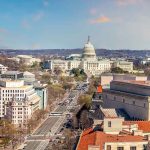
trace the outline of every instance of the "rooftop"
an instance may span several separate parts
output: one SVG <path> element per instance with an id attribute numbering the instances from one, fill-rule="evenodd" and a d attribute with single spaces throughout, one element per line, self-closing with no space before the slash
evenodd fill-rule
<path id="1" fill-rule="evenodd" d="M 150 121 L 125 121 L 124 120 L 123 125 L 130 125 L 137 124 L 138 125 L 138 129 L 144 131 L 142 132 L 146 133 L 150 132 Z"/>
<path id="2" fill-rule="evenodd" d="M 24 73 L 23 72 L 24 76 L 30 75 L 28 76 L 32 75 L 30 76 L 35 76 L 33 73 L 26 71 Z"/>
<path id="3" fill-rule="evenodd" d="M 22 80 L 14 80 L 6 78 L 0 78 L 0 82 L 15 82 L 13 83 L 18 82 L 19 83 L 20 81 L 20 83 L 24 81 Z"/>
<path id="4" fill-rule="evenodd" d="M 11 75 L 14 74 L 18 74 L 22 72 L 16 71 L 7 71 L 3 74 Z"/>
<path id="5" fill-rule="evenodd" d="M 116 80 L 112 82 L 128 83 L 130 84 L 139 85 L 148 86 L 149 87 L 150 85 L 150 81 L 143 81 L 131 80 L 119 81 L 121 80 Z"/>
<path id="6" fill-rule="evenodd" d="M 104 144 L 110 142 L 108 143 L 117 142 L 115 143 L 124 142 L 146 142 L 146 140 L 141 136 L 135 136 L 127 134 L 123 133 L 125 134 L 116 134 L 118 135 L 107 134 L 101 131 L 95 131 L 91 128 L 89 129 L 88 129 L 84 131 L 83 132 L 80 138 L 77 148 L 77 150 L 88 150 L 88 145 L 93 145 L 100 146 L 100 150 L 103 149 Z"/>

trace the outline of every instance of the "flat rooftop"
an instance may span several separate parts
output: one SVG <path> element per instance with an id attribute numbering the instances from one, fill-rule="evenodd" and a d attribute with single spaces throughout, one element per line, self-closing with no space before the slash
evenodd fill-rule
<path id="1" fill-rule="evenodd" d="M 122 92 L 139 95 L 146 96 L 150 96 L 150 81 L 142 81 L 128 80 L 124 81 L 114 80 L 116 81 L 112 81 L 110 84 L 110 90 L 121 92 Z"/>
<path id="2" fill-rule="evenodd" d="M 23 72 L 15 71 L 7 71 L 3 74 L 8 75 L 12 75 L 13 74 L 14 75 L 22 73 Z"/>
<path id="3" fill-rule="evenodd" d="M 121 80 L 115 80 L 112 82 L 116 82 L 114 81 L 122 83 L 127 83 L 137 85 L 150 86 L 150 81 L 141 81 L 131 80 L 127 80 L 121 81 L 123 80 L 119 81 Z"/>

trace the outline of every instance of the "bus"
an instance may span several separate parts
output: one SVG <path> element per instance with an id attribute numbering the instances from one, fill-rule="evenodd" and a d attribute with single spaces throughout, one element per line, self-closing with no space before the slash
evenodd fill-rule
<path id="1" fill-rule="evenodd" d="M 51 116 L 62 116 L 63 113 L 59 112 L 52 112 L 48 115 Z"/>

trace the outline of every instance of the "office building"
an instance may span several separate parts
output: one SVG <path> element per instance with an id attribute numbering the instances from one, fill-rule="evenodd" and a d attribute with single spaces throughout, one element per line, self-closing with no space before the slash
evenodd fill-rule
<path id="1" fill-rule="evenodd" d="M 32 113 L 39 108 L 39 102 L 40 98 L 36 93 L 32 85 L 25 85 L 23 80 L 15 80 L 1 79 L 0 82 L 0 118 L 5 117 L 6 113 L 8 117 L 7 111 L 6 107 L 7 109 L 8 104 L 12 103 L 13 104 L 12 107 L 18 107 L 18 104 L 21 108 L 22 107 L 28 103 L 29 104 L 33 104 L 32 109 Z M 17 115 L 17 113 L 13 113 L 13 111 L 17 111 L 17 109 L 12 109 L 12 116 L 13 117 L 13 115 Z M 13 119 L 17 119 L 18 118 L 12 118 L 12 119 L 13 122 Z M 11 108 L 10 105 L 9 108 Z"/>
<path id="2" fill-rule="evenodd" d="M 139 120 L 150 120 L 150 82 L 148 81 L 112 81 L 110 84 L 110 89 L 103 89 L 103 107 L 106 108 L 122 108 L 129 114 L 132 119 Z"/>
<path id="3" fill-rule="evenodd" d="M 35 91 L 40 98 L 39 105 L 39 109 L 41 109 L 45 110 L 47 108 L 48 94 L 47 84 L 43 84 L 37 83 L 34 85 Z"/>

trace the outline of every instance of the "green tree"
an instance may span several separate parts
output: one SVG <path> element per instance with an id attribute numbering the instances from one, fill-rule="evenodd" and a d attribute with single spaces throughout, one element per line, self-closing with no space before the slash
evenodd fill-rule
<path id="1" fill-rule="evenodd" d="M 80 95 L 78 99 L 78 102 L 80 105 L 85 104 L 87 108 L 90 108 L 92 101 L 92 96 L 88 94 L 82 94 L 84 95 Z"/>
<path id="2" fill-rule="evenodd" d="M 71 72 L 72 75 L 73 73 L 75 77 L 79 77 L 80 75 L 80 69 L 78 68 L 73 68 Z"/>
<path id="3" fill-rule="evenodd" d="M 61 75 L 63 71 L 62 70 L 60 67 L 55 67 L 54 69 L 54 73 L 59 76 L 60 75 Z"/>
<path id="4" fill-rule="evenodd" d="M 71 71 L 71 74 L 73 74 L 75 78 L 76 81 L 82 81 L 86 80 L 87 76 L 83 69 L 75 68 L 74 67 Z"/>
<path id="5" fill-rule="evenodd" d="M 124 71 L 122 68 L 116 67 L 111 69 L 111 73 L 128 73 L 128 71 Z"/>
<path id="6" fill-rule="evenodd" d="M 49 83 L 50 79 L 51 79 L 51 75 L 47 72 L 48 73 L 44 73 L 41 78 L 41 81 L 45 83 Z"/>

